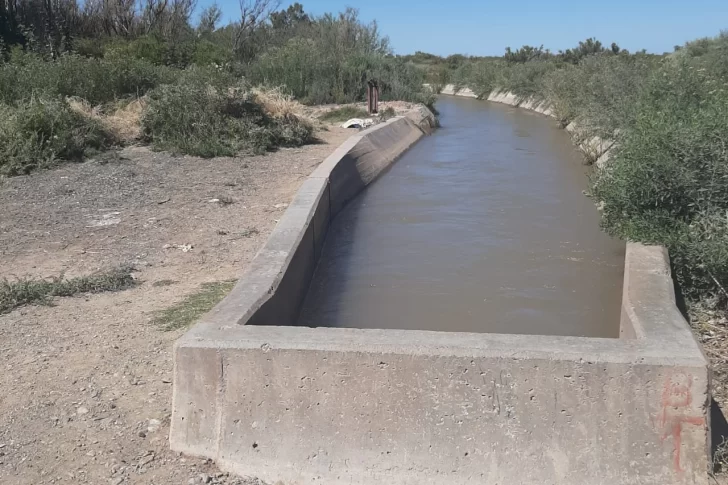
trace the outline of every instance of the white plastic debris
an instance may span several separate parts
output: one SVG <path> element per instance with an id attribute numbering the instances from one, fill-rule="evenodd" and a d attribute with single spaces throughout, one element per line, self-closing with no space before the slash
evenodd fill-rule
<path id="1" fill-rule="evenodd" d="M 344 128 L 365 128 L 374 125 L 374 120 L 370 118 L 364 119 L 353 118 L 340 125 Z"/>

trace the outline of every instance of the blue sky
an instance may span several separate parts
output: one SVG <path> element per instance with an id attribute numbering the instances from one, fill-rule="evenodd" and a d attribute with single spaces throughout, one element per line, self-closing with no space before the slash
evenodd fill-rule
<path id="1" fill-rule="evenodd" d="M 721 29 L 728 29 L 728 0 L 616 0 L 597 2 L 582 0 L 541 1 L 535 0 L 504 1 L 472 0 L 405 0 L 368 0 L 364 2 L 339 2 L 331 0 L 299 0 L 307 13 L 317 14 L 342 11 L 347 5 L 358 8 L 362 19 L 366 21 L 377 19 L 382 32 L 389 37 L 396 54 L 413 53 L 418 50 L 444 55 L 459 53 L 474 55 L 501 55 L 506 46 L 537 45 L 543 44 L 554 51 L 571 47 L 593 35 L 607 45 L 616 42 L 622 47 L 634 51 L 644 48 L 651 52 L 660 53 L 672 50 L 673 46 L 700 37 L 717 35 Z M 216 0 L 228 20 L 239 13 L 239 0 Z M 213 0 L 200 0 L 199 7 L 211 4 Z M 283 2 L 283 8 L 293 2 Z"/>

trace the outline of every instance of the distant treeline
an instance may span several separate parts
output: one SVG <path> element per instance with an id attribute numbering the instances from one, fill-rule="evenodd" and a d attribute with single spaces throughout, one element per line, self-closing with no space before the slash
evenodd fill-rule
<path id="1" fill-rule="evenodd" d="M 98 59 L 125 58 L 145 60 L 155 65 L 182 69 L 192 66 L 213 66 L 246 78 L 250 83 L 285 86 L 288 91 L 302 101 L 311 103 L 348 102 L 363 99 L 366 79 L 376 78 L 380 81 L 383 99 L 428 100 L 422 96 L 423 73 L 411 64 L 392 55 L 387 37 L 381 35 L 375 21 L 367 24 L 360 21 L 356 10 L 348 9 L 339 14 L 327 14 L 316 17 L 309 15 L 298 2 L 280 11 L 275 0 L 242 0 L 239 20 L 221 26 L 222 11 L 215 5 L 206 8 L 194 19 L 195 0 L 32 0 L 0 0 L 0 53 L 7 62 L 15 51 L 32 52 L 50 61 L 69 54 Z"/>

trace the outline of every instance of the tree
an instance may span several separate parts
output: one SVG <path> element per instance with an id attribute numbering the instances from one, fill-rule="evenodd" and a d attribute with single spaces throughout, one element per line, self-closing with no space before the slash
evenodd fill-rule
<path id="1" fill-rule="evenodd" d="M 271 15 L 280 6 L 280 0 L 240 0 L 240 20 L 236 27 L 236 31 L 234 41 L 234 48 L 243 61 L 250 61 L 254 56 L 255 51 L 250 41 L 254 34 L 265 26 Z"/>
<path id="2" fill-rule="evenodd" d="M 564 52 L 560 51 L 559 56 L 566 62 L 577 64 L 585 57 L 606 52 L 607 50 L 602 43 L 594 38 L 589 38 L 584 41 L 580 41 L 578 46 L 572 49 L 568 49 Z M 612 44 L 612 49 L 619 47 L 615 44 Z"/>
<path id="3" fill-rule="evenodd" d="M 510 47 L 507 47 L 503 58 L 509 63 L 525 63 L 534 60 L 549 57 L 551 52 L 544 50 L 543 45 L 536 47 L 525 45 L 513 52 Z"/>
<path id="4" fill-rule="evenodd" d="M 222 17 L 222 12 L 216 3 L 204 9 L 203 10 L 200 15 L 200 20 L 198 26 L 198 32 L 201 34 L 208 34 L 215 31 L 218 24 Z"/>
<path id="5" fill-rule="evenodd" d="M 272 12 L 270 16 L 272 28 L 276 30 L 288 29 L 296 26 L 301 23 L 306 24 L 310 23 L 310 17 L 305 13 L 302 5 L 296 2 L 285 10 L 282 10 L 278 12 Z"/>

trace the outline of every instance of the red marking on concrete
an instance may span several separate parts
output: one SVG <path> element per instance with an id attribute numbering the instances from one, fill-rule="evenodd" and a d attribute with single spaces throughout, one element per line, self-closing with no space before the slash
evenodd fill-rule
<path id="1" fill-rule="evenodd" d="M 674 468 L 679 475 L 684 472 L 681 463 L 681 451 L 682 429 L 684 424 L 698 426 L 704 426 L 706 422 L 704 417 L 687 415 L 688 408 L 692 402 L 692 376 L 682 374 L 674 376 L 665 382 L 662 397 L 662 411 L 660 415 L 659 422 L 662 429 L 662 441 L 672 436 L 673 446 Z"/>

